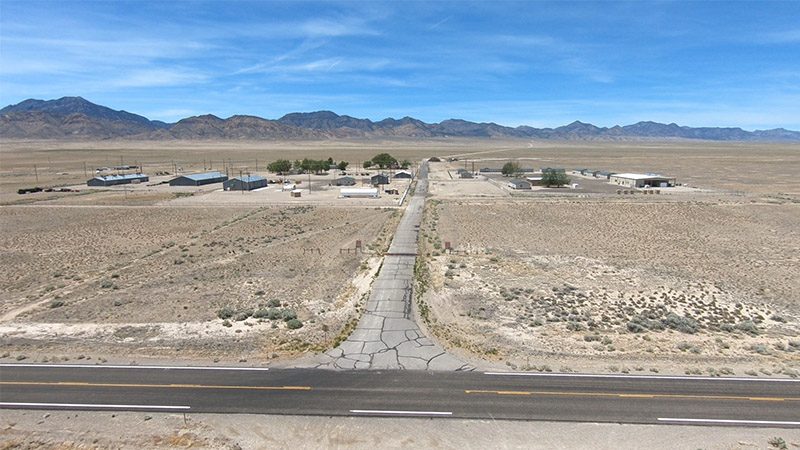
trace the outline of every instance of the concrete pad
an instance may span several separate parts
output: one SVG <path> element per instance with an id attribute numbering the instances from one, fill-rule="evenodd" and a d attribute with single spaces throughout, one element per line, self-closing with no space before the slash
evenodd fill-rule
<path id="1" fill-rule="evenodd" d="M 383 327 L 384 319 L 383 317 L 371 314 L 364 314 L 359 322 L 357 326 L 358 329 L 380 329 Z"/>
<path id="2" fill-rule="evenodd" d="M 418 328 L 416 324 L 412 320 L 404 318 L 402 319 L 390 318 L 385 319 L 383 330 L 386 331 L 396 331 L 417 330 Z"/>
<path id="3" fill-rule="evenodd" d="M 409 370 L 427 370 L 427 361 L 418 358 L 398 356 L 398 360 L 400 364 L 404 369 Z"/>
<path id="4" fill-rule="evenodd" d="M 406 308 L 406 303 L 402 301 L 385 301 L 380 303 L 377 307 L 375 311 L 378 312 L 404 312 Z"/>
<path id="5" fill-rule="evenodd" d="M 399 369 L 400 367 L 398 363 L 397 354 L 394 350 L 390 349 L 390 350 L 380 353 L 373 354 L 372 364 L 371 369 Z"/>
<path id="6" fill-rule="evenodd" d="M 382 330 L 380 328 L 376 329 L 367 329 L 358 327 L 347 339 L 349 341 L 359 341 L 363 342 L 374 341 L 380 341 L 381 332 Z M 362 353 L 363 347 L 362 348 L 358 353 Z"/>
<path id="7" fill-rule="evenodd" d="M 428 370 L 441 371 L 454 371 L 460 369 L 464 364 L 463 362 L 457 359 L 453 356 L 449 354 L 445 353 L 431 360 L 428 365 Z"/>
<path id="8" fill-rule="evenodd" d="M 399 355 L 409 357 L 418 357 L 429 361 L 441 354 L 445 352 L 443 349 L 437 346 L 419 346 L 413 341 L 407 341 L 400 344 L 396 347 Z"/>
<path id="9" fill-rule="evenodd" d="M 338 348 L 343 352 L 343 355 L 356 354 L 361 353 L 365 342 L 359 342 L 347 340 L 341 343 Z"/>
<path id="10" fill-rule="evenodd" d="M 381 339 L 387 346 L 391 348 L 396 346 L 404 342 L 408 342 L 404 331 L 384 331 L 381 335 Z"/>
<path id="11" fill-rule="evenodd" d="M 365 354 L 374 354 L 389 348 L 381 340 L 376 342 L 366 342 L 362 351 Z"/>

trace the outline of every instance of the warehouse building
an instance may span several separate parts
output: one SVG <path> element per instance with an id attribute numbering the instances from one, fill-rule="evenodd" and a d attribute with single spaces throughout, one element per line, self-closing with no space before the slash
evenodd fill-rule
<path id="1" fill-rule="evenodd" d="M 337 186 L 354 186 L 356 183 L 356 179 L 353 177 L 348 176 L 344 176 L 336 179 L 332 182 L 332 185 Z"/>
<path id="2" fill-rule="evenodd" d="M 676 178 L 653 174 L 620 173 L 618 174 L 611 175 L 609 179 L 611 184 L 614 184 L 630 188 L 669 187 L 674 187 L 676 182 Z"/>
<path id="3" fill-rule="evenodd" d="M 223 182 L 229 179 L 227 176 L 217 171 L 212 172 L 198 173 L 181 176 L 169 181 L 169 186 L 199 186 L 203 185 Z"/>
<path id="4" fill-rule="evenodd" d="M 246 176 L 230 179 L 223 182 L 223 189 L 226 191 L 236 190 L 241 191 L 248 191 L 268 186 L 268 180 L 263 177 L 255 175 L 256 176 Z"/>
<path id="5" fill-rule="evenodd" d="M 413 178 L 412 174 L 410 171 L 403 170 L 399 171 L 398 171 L 394 174 L 393 178 L 400 179 L 409 179 Z"/>
<path id="6" fill-rule="evenodd" d="M 97 176 L 87 181 L 87 186 L 99 187 L 126 184 L 146 182 L 149 181 L 149 176 L 142 174 L 126 174 L 124 175 L 115 175 Z"/>

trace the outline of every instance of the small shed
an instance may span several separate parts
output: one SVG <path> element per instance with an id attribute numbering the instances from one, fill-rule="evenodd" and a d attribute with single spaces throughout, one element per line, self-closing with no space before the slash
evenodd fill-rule
<path id="1" fill-rule="evenodd" d="M 255 175 L 253 176 L 245 176 L 243 177 L 230 179 L 223 182 L 223 188 L 225 191 L 238 190 L 242 190 L 249 191 L 267 186 L 268 182 L 264 177 Z"/>
<path id="2" fill-rule="evenodd" d="M 297 197 L 297 198 L 301 197 L 302 190 L 298 189 L 293 189 L 292 191 L 291 189 L 290 196 L 293 197 Z"/>
<path id="3" fill-rule="evenodd" d="M 356 179 L 353 177 L 348 176 L 344 176 L 336 179 L 332 182 L 332 185 L 337 186 L 354 186 L 356 183 Z"/>
<path id="4" fill-rule="evenodd" d="M 198 173 L 180 176 L 169 181 L 169 186 L 199 186 L 203 185 L 223 182 L 229 179 L 227 176 L 217 171 L 210 172 Z"/>
<path id="5" fill-rule="evenodd" d="M 377 175 L 373 175 L 370 179 L 370 184 L 375 185 L 387 185 L 390 183 L 389 178 L 386 174 L 375 174 Z"/>
<path id="6" fill-rule="evenodd" d="M 404 170 L 400 170 L 402 171 L 398 171 L 394 174 L 394 178 L 399 179 L 410 179 L 413 177 L 412 172 Z"/>
<path id="7" fill-rule="evenodd" d="M 142 174 L 127 174 L 123 175 L 115 175 L 97 176 L 87 181 L 87 186 L 99 187 L 116 185 L 125 184 L 146 182 L 149 181 L 149 176 Z"/>
<path id="8" fill-rule="evenodd" d="M 521 179 L 513 179 L 508 182 L 508 187 L 515 190 L 526 190 L 524 189 L 530 190 L 531 188 L 531 184 L 529 181 Z"/>

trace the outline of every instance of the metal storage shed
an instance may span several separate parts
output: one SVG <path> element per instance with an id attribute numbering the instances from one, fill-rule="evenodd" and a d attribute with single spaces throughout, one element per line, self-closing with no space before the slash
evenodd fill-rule
<path id="1" fill-rule="evenodd" d="M 227 176 L 219 172 L 213 171 L 215 172 L 208 172 L 185 175 L 175 178 L 169 182 L 169 186 L 198 186 L 222 182 L 228 180 Z"/>
<path id="2" fill-rule="evenodd" d="M 94 186 L 96 187 L 135 183 L 145 182 L 149 181 L 149 176 L 142 174 L 127 174 L 123 175 L 115 175 L 97 176 L 87 181 L 87 186 Z"/>
<path id="3" fill-rule="evenodd" d="M 268 181 L 263 177 L 255 175 L 257 176 L 245 176 L 243 177 L 230 179 L 223 182 L 223 189 L 227 191 L 232 190 L 244 190 L 248 191 L 264 187 L 268 185 Z"/>

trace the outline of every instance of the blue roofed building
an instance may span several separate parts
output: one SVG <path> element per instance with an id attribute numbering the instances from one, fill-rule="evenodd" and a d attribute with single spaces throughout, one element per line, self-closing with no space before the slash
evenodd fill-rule
<path id="1" fill-rule="evenodd" d="M 149 181 L 149 176 L 142 174 L 124 174 L 122 175 L 113 175 L 97 176 L 87 181 L 87 186 L 99 187 L 126 184 L 146 182 Z"/>
<path id="2" fill-rule="evenodd" d="M 227 176 L 217 171 L 210 172 L 198 173 L 180 176 L 169 181 L 169 186 L 199 186 L 203 185 L 223 182 L 229 179 Z"/>
<path id="3" fill-rule="evenodd" d="M 241 190 L 248 191 L 268 186 L 268 180 L 261 176 L 255 175 L 249 176 L 251 175 L 229 179 L 223 182 L 223 188 L 225 191 L 236 190 Z"/>

